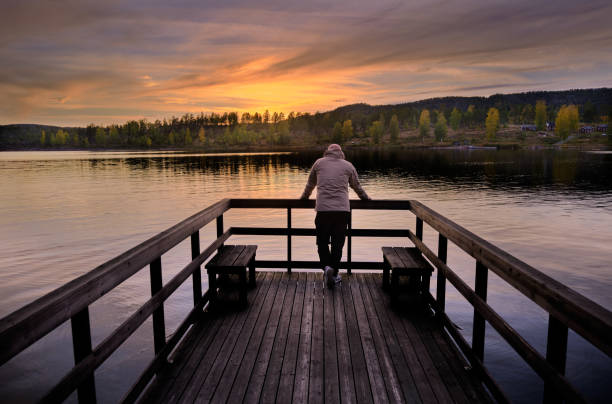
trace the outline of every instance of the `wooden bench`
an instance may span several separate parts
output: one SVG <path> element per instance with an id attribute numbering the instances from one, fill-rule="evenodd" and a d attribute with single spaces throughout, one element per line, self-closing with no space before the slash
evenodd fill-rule
<path id="1" fill-rule="evenodd" d="M 206 266 L 209 282 L 209 294 L 211 304 L 214 304 L 217 297 L 217 275 L 228 274 L 238 274 L 240 279 L 239 288 L 240 298 L 240 302 L 243 306 L 247 306 L 247 283 L 246 278 L 247 266 L 249 269 L 249 287 L 256 287 L 255 274 L 255 268 L 254 264 L 257 245 L 224 245 L 220 250 L 208 263 Z"/>
<path id="2" fill-rule="evenodd" d="M 434 268 L 425 259 L 417 248 L 401 247 L 382 247 L 383 255 L 383 288 L 390 290 L 392 302 L 397 303 L 400 276 L 410 276 L 410 283 L 420 298 L 424 297 L 429 292 L 430 278 Z M 391 272 L 391 285 L 389 285 L 389 272 Z"/>

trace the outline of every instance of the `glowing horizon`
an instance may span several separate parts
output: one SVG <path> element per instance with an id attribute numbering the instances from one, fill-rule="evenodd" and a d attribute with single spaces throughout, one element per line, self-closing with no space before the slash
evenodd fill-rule
<path id="1" fill-rule="evenodd" d="M 47 3 L 29 0 L 3 6 L 0 28 L 0 92 L 0 124 L 35 123 L 68 126 L 120 123 L 130 119 L 154 120 L 202 112 L 311 112 L 330 110 L 343 105 L 362 102 L 374 105 L 400 103 L 441 96 L 486 96 L 496 93 L 612 87 L 612 25 L 608 24 L 612 3 L 596 0 L 579 3 L 559 0 L 552 8 L 548 2 L 521 1 L 493 4 L 473 1 L 449 2 L 336 2 L 332 5 L 320 2 L 261 2 L 256 7 L 244 0 L 225 2 L 140 2 L 99 2 L 68 0 Z"/>

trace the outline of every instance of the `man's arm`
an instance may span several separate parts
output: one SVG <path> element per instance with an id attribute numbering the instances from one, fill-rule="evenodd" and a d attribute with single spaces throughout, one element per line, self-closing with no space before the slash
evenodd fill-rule
<path id="1" fill-rule="evenodd" d="M 301 195 L 300 199 L 308 199 L 317 183 L 317 176 L 315 168 L 315 166 L 313 165 L 306 185 L 302 195 Z"/>
<path id="2" fill-rule="evenodd" d="M 351 174 L 349 178 L 349 184 L 352 189 L 356 192 L 360 199 L 365 200 L 369 200 L 371 199 L 363 189 L 360 184 L 356 170 L 354 168 L 351 170 Z"/>

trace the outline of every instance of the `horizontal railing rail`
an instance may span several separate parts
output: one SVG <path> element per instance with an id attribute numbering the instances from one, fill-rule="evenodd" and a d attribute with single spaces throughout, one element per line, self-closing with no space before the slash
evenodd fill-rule
<path id="1" fill-rule="evenodd" d="M 287 236 L 287 260 L 256 260 L 256 267 L 263 268 L 320 268 L 317 261 L 292 260 L 292 237 L 315 236 L 314 228 L 296 228 L 292 226 L 292 209 L 314 209 L 315 203 L 311 200 L 283 199 L 224 199 L 207 208 L 0 320 L 0 366 L 66 321 L 71 320 L 76 364 L 42 400 L 52 402 L 61 401 L 77 389 L 80 402 L 95 402 L 94 371 L 149 317 L 153 317 L 155 356 L 123 399 L 127 402 L 134 402 L 160 369 L 207 303 L 208 291 L 202 292 L 200 266 L 233 235 Z M 612 313 L 604 308 L 416 201 L 400 200 L 353 201 L 347 234 L 347 261 L 340 264 L 349 272 L 359 269 L 382 269 L 382 262 L 352 261 L 352 237 L 389 237 L 409 239 L 438 270 L 436 298 L 429 294 L 433 307 L 442 324 L 496 399 L 501 402 L 508 401 L 506 396 L 483 365 L 486 321 L 491 325 L 546 383 L 545 401 L 559 399 L 559 391 L 566 400 L 583 401 L 582 397 L 564 377 L 568 327 L 572 329 L 608 356 L 612 356 Z M 491 270 L 550 314 L 546 358 L 539 353 L 486 303 L 488 270 Z M 92 350 L 88 306 L 147 265 L 151 275 L 151 298 Z M 410 210 L 416 217 L 416 230 L 402 229 L 352 229 L 352 210 Z M 223 214 L 230 209 L 287 209 L 287 227 L 231 227 L 224 229 Z M 191 275 L 193 279 L 194 307 L 168 340 L 165 333 L 163 303 Z M 473 337 L 471 347 L 445 313 L 445 295 L 446 281 L 450 282 L 474 308 Z M 163 286 L 161 278 L 161 255 L 189 237 L 191 241 L 191 262 Z M 474 291 L 446 264 L 448 240 L 476 259 L 476 281 Z M 217 237 L 200 253 L 199 229 L 216 220 Z M 423 222 L 427 224 L 439 234 L 437 255 L 423 241 Z"/>

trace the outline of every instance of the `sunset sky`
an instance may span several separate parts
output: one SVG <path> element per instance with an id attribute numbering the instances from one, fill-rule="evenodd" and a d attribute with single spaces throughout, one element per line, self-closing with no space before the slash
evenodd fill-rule
<path id="1" fill-rule="evenodd" d="M 256 111 L 326 111 L 349 103 L 390 104 L 448 95 L 486 95 L 537 90 L 612 87 L 612 4 L 609 0 L 577 1 L 495 1 L 295 1 L 167 1 L 3 0 L 0 15 L 0 124 L 33 123 L 64 125 L 108 124 L 143 118 L 151 121 L 189 112 Z"/>

